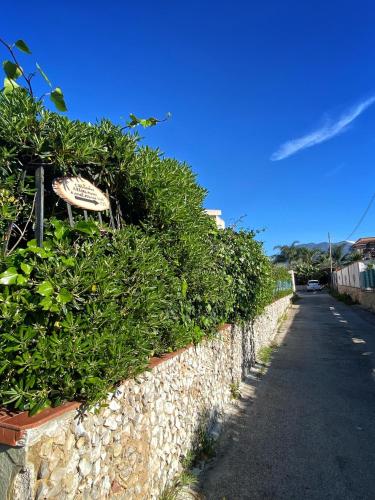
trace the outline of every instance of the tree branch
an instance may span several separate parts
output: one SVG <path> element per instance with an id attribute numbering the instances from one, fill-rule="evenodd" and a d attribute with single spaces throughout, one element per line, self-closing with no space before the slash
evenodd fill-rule
<path id="1" fill-rule="evenodd" d="M 35 193 L 32 206 L 31 211 L 25 226 L 20 236 L 16 242 L 13 246 L 9 251 L 8 254 L 9 255 L 13 252 L 20 242 L 24 236 L 26 232 L 28 226 L 30 222 L 34 211 L 36 199 L 36 193 Z"/>
<path id="2" fill-rule="evenodd" d="M 10 45 L 1 38 L 0 39 L 0 43 L 1 43 L 7 48 L 11 55 L 15 63 L 21 72 L 22 75 L 25 80 L 29 90 L 31 96 L 33 96 L 33 92 L 31 84 L 31 78 L 28 78 L 24 72 L 23 69 L 18 62 L 18 61 L 14 53 L 12 46 Z"/>

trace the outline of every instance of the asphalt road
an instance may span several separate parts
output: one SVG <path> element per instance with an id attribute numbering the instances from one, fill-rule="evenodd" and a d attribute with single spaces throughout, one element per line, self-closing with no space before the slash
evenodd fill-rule
<path id="1" fill-rule="evenodd" d="M 247 499 L 339 499 L 375 499 L 375 316 L 355 306 L 346 306 L 324 293 L 302 293 L 298 306 L 293 311 L 287 334 L 274 355 L 269 370 L 259 382 L 251 382 L 253 395 L 242 400 L 242 410 L 232 419 L 219 445 L 216 459 L 201 476 L 201 491 L 204 498 L 232 500 Z"/>

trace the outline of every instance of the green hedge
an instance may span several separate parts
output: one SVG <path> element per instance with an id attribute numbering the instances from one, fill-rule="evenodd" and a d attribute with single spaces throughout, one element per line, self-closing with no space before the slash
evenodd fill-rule
<path id="1" fill-rule="evenodd" d="M 164 157 L 159 151 L 140 146 L 138 134 L 130 134 L 105 119 L 94 125 L 72 120 L 48 111 L 21 89 L 6 96 L 0 93 L 0 208 L 2 216 L 0 227 L 4 251 L 0 259 L 0 405 L 34 411 L 69 400 L 80 400 L 92 403 L 101 399 L 114 384 L 145 369 L 149 358 L 181 347 L 215 333 L 220 322 L 252 321 L 275 296 L 277 276 L 253 232 L 218 231 L 202 208 L 206 192 L 196 182 L 195 176 L 186 164 Z M 101 226 L 92 219 L 86 222 L 79 210 L 74 210 L 75 225 L 72 229 L 67 222 L 66 206 L 51 190 L 53 177 L 78 174 L 90 180 L 103 190 L 109 190 L 112 206 L 120 208 L 122 229 L 112 230 L 106 222 Z M 46 238 L 43 249 L 36 247 L 31 224 L 27 225 L 34 199 L 34 170 L 44 164 L 46 184 Z M 10 223 L 16 224 L 10 234 Z"/>
<path id="2" fill-rule="evenodd" d="M 169 267 L 155 238 L 134 227 L 128 227 L 106 237 L 96 237 L 97 226 L 83 223 L 75 230 L 57 224 L 53 237 L 46 240 L 43 250 L 37 247 L 35 241 L 30 241 L 27 247 L 12 254 L 6 261 L 8 271 L 1 279 L 6 284 L 0 297 L 1 322 L 0 363 L 2 372 L 1 391 L 5 404 L 14 404 L 16 408 L 28 408 L 29 404 L 35 409 L 51 404 L 57 405 L 63 399 L 98 400 L 115 383 L 144 369 L 150 356 L 160 350 L 160 326 L 173 330 L 174 322 L 168 311 L 177 309 L 174 304 L 179 296 L 178 282 Z M 92 236 L 83 232 L 92 230 Z"/>
<path id="3" fill-rule="evenodd" d="M 264 307 L 272 301 L 275 283 L 273 275 L 273 268 L 270 261 L 263 252 L 262 244 L 254 239 L 256 233 L 244 231 L 237 232 L 230 228 L 223 231 L 219 231 L 216 236 L 217 246 L 217 253 L 222 263 L 222 270 L 227 279 L 230 291 L 232 305 L 227 319 L 234 323 L 251 321 L 263 311 Z"/>

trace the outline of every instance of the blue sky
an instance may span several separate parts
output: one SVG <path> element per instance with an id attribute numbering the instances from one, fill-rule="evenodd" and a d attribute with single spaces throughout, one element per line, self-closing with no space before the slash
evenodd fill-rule
<path id="1" fill-rule="evenodd" d="M 224 220 L 230 224 L 242 219 L 243 227 L 265 229 L 261 236 L 269 253 L 276 244 L 326 240 L 329 230 L 335 242 L 346 238 L 357 222 L 375 190 L 375 104 L 371 101 L 375 93 L 375 5 L 370 1 L 340 0 L 305 2 L 299 0 L 245 1 L 149 0 L 142 2 L 85 0 L 76 2 L 70 1 L 55 3 L 39 1 L 5 3 L 2 9 L 3 27 L 1 36 L 9 41 L 24 38 L 33 52 L 31 61 L 37 60 L 54 83 L 63 89 L 71 118 L 93 121 L 104 116 L 123 124 L 130 112 L 140 116 L 162 116 L 171 111 L 172 119 L 152 129 L 143 131 L 144 143 L 158 147 L 168 155 L 188 162 L 197 174 L 199 182 L 208 189 L 207 208 L 222 208 Z M 374 234 L 375 202 L 354 238 Z"/>

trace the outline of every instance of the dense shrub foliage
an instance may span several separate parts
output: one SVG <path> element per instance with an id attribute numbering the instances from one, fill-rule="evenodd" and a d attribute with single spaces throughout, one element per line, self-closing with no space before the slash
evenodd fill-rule
<path id="1" fill-rule="evenodd" d="M 250 321 L 256 316 L 261 313 L 265 306 L 271 302 L 273 298 L 275 282 L 273 276 L 273 268 L 268 258 L 264 255 L 261 244 L 254 239 L 254 233 L 250 233 L 245 231 L 236 232 L 231 228 L 218 232 L 216 238 L 218 245 L 218 253 L 221 259 L 223 267 L 223 273 L 227 278 L 231 295 L 231 299 L 232 307 L 227 319 L 231 322 Z"/>
<path id="2" fill-rule="evenodd" d="M 289 278 L 278 275 L 251 232 L 231 230 L 218 231 L 203 210 L 205 190 L 198 186 L 190 167 L 173 159 L 164 158 L 159 151 L 140 146 L 137 134 L 130 134 L 105 119 L 94 125 L 68 119 L 46 109 L 22 90 L 0 95 L 0 226 L 3 248 L 0 264 L 0 404 L 33 411 L 68 400 L 98 401 L 116 383 L 145 369 L 149 358 L 201 340 L 205 336 L 213 334 L 220 322 L 251 321 L 280 291 L 277 284 Z M 56 196 L 51 188 L 52 180 L 60 175 L 81 175 L 109 194 L 112 208 L 119 226 L 116 230 L 110 228 L 107 216 L 101 225 L 94 218 L 84 221 L 81 210 L 73 209 L 75 224 L 72 229 L 68 223 L 65 203 Z M 38 248 L 33 238 L 34 172 L 39 165 L 45 166 L 45 196 L 46 236 L 43 248 Z"/>
<path id="3" fill-rule="evenodd" d="M 96 399 L 106 391 L 110 385 L 129 375 L 133 375 L 146 366 L 149 355 L 161 349 L 160 326 L 173 330 L 174 326 L 173 317 L 167 313 L 176 309 L 175 303 L 179 296 L 178 282 L 163 257 L 155 237 L 146 235 L 138 229 L 130 226 L 98 239 L 96 225 L 84 224 L 74 230 L 59 224 L 42 249 L 37 247 L 35 241 L 29 241 L 27 247 L 13 253 L 6 261 L 8 271 L 1 279 L 9 285 L 4 287 L 1 297 L 1 317 L 0 364 L 2 368 L 2 395 L 5 400 L 23 408 L 31 398 L 36 405 L 57 404 L 63 398 Z M 80 231 L 92 231 L 90 236 Z"/>

